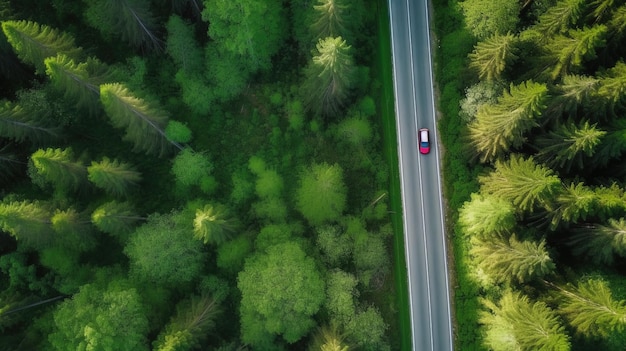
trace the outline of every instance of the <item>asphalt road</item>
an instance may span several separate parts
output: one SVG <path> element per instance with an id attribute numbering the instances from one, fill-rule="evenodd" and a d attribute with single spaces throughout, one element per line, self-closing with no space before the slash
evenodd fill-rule
<path id="1" fill-rule="evenodd" d="M 405 242 L 413 348 L 417 351 L 442 351 L 453 350 L 448 276 L 444 227 L 440 171 L 433 89 L 432 68 L 430 49 L 428 0 L 388 0 L 390 17 L 397 133 Z M 417 128 L 430 128 L 431 152 L 426 155 L 418 154 Z"/>

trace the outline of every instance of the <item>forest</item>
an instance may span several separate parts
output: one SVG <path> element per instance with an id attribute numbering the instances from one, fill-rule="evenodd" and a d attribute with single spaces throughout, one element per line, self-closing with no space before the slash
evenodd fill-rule
<path id="1" fill-rule="evenodd" d="M 621 0 L 539 0 L 519 1 L 497 0 L 435 0 L 435 24 L 439 48 L 436 61 L 441 113 L 440 129 L 446 149 L 444 164 L 445 192 L 453 213 L 453 243 L 456 272 L 455 300 L 458 350 L 523 351 L 623 350 L 626 343 L 626 171 L 623 161 L 626 148 L 626 3 Z"/>
<path id="2" fill-rule="evenodd" d="M 0 0 L 0 349 L 5 350 L 350 350 L 398 350 L 396 288 L 393 272 L 393 229 L 389 200 L 390 165 L 383 154 L 380 105 L 380 69 L 376 60 L 378 2 L 363 0 Z M 614 221 L 601 223 L 605 231 L 622 223 L 613 215 Z M 602 125 L 590 120 L 589 128 L 600 130 Z M 583 185 L 591 194 L 598 190 L 593 185 Z M 604 192 L 619 191 L 616 183 Z"/>

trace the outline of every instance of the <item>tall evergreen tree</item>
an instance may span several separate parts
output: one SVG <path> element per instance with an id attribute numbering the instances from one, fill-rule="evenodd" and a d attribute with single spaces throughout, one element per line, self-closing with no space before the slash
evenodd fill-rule
<path id="1" fill-rule="evenodd" d="M 340 333 L 337 327 L 330 325 L 325 325 L 320 327 L 314 335 L 310 344 L 307 350 L 310 351 L 347 351 L 351 350 L 351 346 L 344 340 L 345 336 Z"/>
<path id="2" fill-rule="evenodd" d="M 593 102 L 600 102 L 605 108 L 604 110 L 596 108 L 596 112 L 601 114 L 607 112 L 614 116 L 616 112 L 616 108 L 622 109 L 626 107 L 625 103 L 626 97 L 626 63 L 619 61 L 614 66 L 601 75 L 599 88 L 597 92 L 597 99 Z"/>
<path id="3" fill-rule="evenodd" d="M 551 169 L 536 163 L 532 157 L 524 159 L 521 155 L 512 155 L 508 161 L 496 161 L 495 166 L 495 170 L 485 176 L 479 176 L 479 181 L 481 184 L 481 192 L 495 196 L 509 201 L 522 211 L 531 211 L 538 205 L 548 203 L 560 188 L 561 182 Z"/>
<path id="4" fill-rule="evenodd" d="M 202 208 L 197 210 L 195 216 L 193 224 L 194 230 L 194 237 L 199 240 L 203 241 L 205 244 L 209 243 L 218 245 L 227 241 L 236 229 L 236 223 L 230 216 L 225 207 L 221 205 L 207 205 Z"/>
<path id="5" fill-rule="evenodd" d="M 574 27 L 581 17 L 587 0 L 559 0 L 555 5 L 548 8 L 539 18 L 536 29 L 544 35 L 546 39 L 551 37 L 553 34 L 564 33 L 569 29 Z"/>
<path id="6" fill-rule="evenodd" d="M 572 247 L 573 253 L 577 255 L 585 255 L 595 263 L 608 264 L 613 264 L 615 254 L 626 258 L 626 219 L 622 218 L 618 219 L 609 218 L 607 225 L 589 224 L 576 228 L 568 244 Z"/>
<path id="7" fill-rule="evenodd" d="M 469 56 L 470 60 L 470 67 L 478 71 L 479 79 L 490 81 L 500 79 L 502 74 L 506 68 L 517 60 L 519 50 L 516 45 L 518 40 L 513 34 L 509 33 L 501 35 L 494 35 L 482 41 L 475 45 L 474 50 Z"/>
<path id="8" fill-rule="evenodd" d="M 31 155 L 31 160 L 34 172 L 32 175 L 36 182 L 38 176 L 43 178 L 44 182 L 51 183 L 57 190 L 64 191 L 74 191 L 78 190 L 80 186 L 84 184 L 87 179 L 87 171 L 85 166 L 80 161 L 76 161 L 71 148 L 61 149 L 59 148 L 55 149 L 49 148 L 44 150 L 40 149 Z"/>
<path id="9" fill-rule="evenodd" d="M 95 238 L 93 228 L 88 220 L 83 219 L 81 215 L 75 210 L 70 208 L 66 210 L 56 210 L 50 219 L 52 227 L 57 234 L 55 240 L 55 244 L 59 246 L 73 251 L 80 252 L 86 251 L 94 248 L 97 244 Z"/>
<path id="10" fill-rule="evenodd" d="M 138 215 L 133 207 L 127 202 L 121 202 L 111 201 L 101 205 L 92 212 L 91 219 L 92 223 L 101 231 L 121 238 L 125 238 L 125 235 L 131 232 L 140 220 L 145 220 L 145 218 Z"/>
<path id="11" fill-rule="evenodd" d="M 105 157 L 99 162 L 93 161 L 87 169 L 89 180 L 98 187 L 113 195 L 118 196 L 127 195 L 130 188 L 141 180 L 141 174 L 135 170 L 133 166 L 127 163 L 121 162 L 117 160 L 111 160 L 107 157 Z"/>
<path id="12" fill-rule="evenodd" d="M 304 92 L 307 103 L 307 108 L 317 113 L 321 113 L 327 116 L 337 114 L 344 105 L 354 81 L 354 64 L 351 52 L 351 47 L 340 37 L 328 37 L 324 39 L 320 39 L 316 46 L 317 50 L 313 57 L 312 61 L 306 69 L 306 81 L 304 84 Z"/>
<path id="13" fill-rule="evenodd" d="M 595 214 L 597 201 L 597 197 L 594 191 L 582 183 L 572 183 L 568 186 L 564 186 L 554 200 L 554 204 L 547 204 L 546 217 L 550 219 L 550 225 L 552 229 L 555 229 L 564 222 L 565 225 L 574 224 L 581 220 L 585 220 L 587 216 Z"/>
<path id="14" fill-rule="evenodd" d="M 202 72 L 204 65 L 204 54 L 198 42 L 194 37 L 194 27 L 185 22 L 181 17 L 172 14 L 167 23 L 167 27 L 168 35 L 166 43 L 166 51 L 174 61 L 179 68 L 187 72 L 196 73 Z"/>
<path id="15" fill-rule="evenodd" d="M 348 29 L 350 19 L 351 5 L 350 3 L 343 0 L 317 0 L 317 4 L 313 6 L 316 14 L 316 18 L 311 27 L 315 38 L 337 37 L 350 38 L 351 34 Z"/>
<path id="16" fill-rule="evenodd" d="M 489 195 L 485 195 L 473 193 L 470 201 L 465 202 L 459 212 L 459 222 L 463 227 L 464 233 L 471 237 L 488 238 L 495 234 L 502 234 L 510 232 L 514 227 L 516 223 L 515 214 L 515 210 L 511 203 L 501 198 Z"/>
<path id="17" fill-rule="evenodd" d="M 0 229 L 14 237 L 18 242 L 22 242 L 26 245 L 38 249 L 42 249 L 49 245 L 54 239 L 54 233 L 50 224 L 51 213 L 46 207 L 36 202 L 26 201 L 14 201 L 12 202 L 0 203 Z"/>
<path id="18" fill-rule="evenodd" d="M 164 129 L 168 121 L 168 115 L 154 103 L 145 99 L 141 99 L 133 95 L 124 85 L 117 83 L 112 84 L 105 84 L 100 86 L 100 98 L 106 112 L 110 119 L 113 126 L 117 128 L 125 128 L 126 132 L 124 139 L 134 143 L 134 151 L 143 151 L 149 154 L 164 154 L 172 144 L 182 150 L 181 146 L 167 139 Z"/>
<path id="19" fill-rule="evenodd" d="M 18 104 L 8 102 L 0 103 L 0 137 L 10 139 L 19 142 L 27 140 L 39 144 L 54 138 L 58 137 L 59 130 L 55 127 L 51 127 L 49 123 L 37 120 L 34 116 L 23 108 Z"/>
<path id="20" fill-rule="evenodd" d="M 489 349 L 495 351 L 509 351 L 513 350 L 526 351 L 568 351 L 571 347 L 568 335 L 555 312 L 542 302 L 533 302 L 526 296 L 513 292 L 507 291 L 496 304 L 488 300 L 482 300 L 486 310 L 481 313 L 480 322 L 486 329 L 486 335 L 484 342 Z"/>
<path id="21" fill-rule="evenodd" d="M 84 0 L 87 5 L 85 16 L 89 24 L 100 31 L 108 40 L 116 40 L 120 38 L 135 48 L 141 48 L 150 50 L 159 49 L 163 46 L 157 34 L 157 21 L 150 9 L 150 2 L 147 0 L 112 0 L 108 1 L 90 0 Z"/>
<path id="22" fill-rule="evenodd" d="M 563 113 L 567 113 L 572 117 L 576 117 L 580 108 L 592 106 L 591 102 L 597 91 L 599 86 L 599 78 L 580 75 L 565 75 L 562 79 L 562 83 L 556 86 L 558 94 L 550 101 L 548 110 L 551 115 L 559 116 Z"/>
<path id="23" fill-rule="evenodd" d="M 469 126 L 470 140 L 483 162 L 493 160 L 503 152 L 509 151 L 511 147 L 518 147 L 522 145 L 525 139 L 524 134 L 533 127 L 538 126 L 537 120 L 545 108 L 545 103 L 548 93 L 546 85 L 528 81 L 516 86 L 511 85 L 509 92 L 505 91 L 495 104 L 485 104 L 479 108 L 475 119 Z"/>
<path id="24" fill-rule="evenodd" d="M 596 50 L 602 47 L 606 44 L 605 39 L 607 32 L 607 27 L 604 25 L 598 25 L 580 30 L 572 30 L 568 31 L 567 35 L 557 35 L 546 43 L 546 47 L 548 51 L 547 59 L 549 63 L 550 71 L 550 76 L 553 80 L 571 73 L 575 73 L 581 69 L 584 61 L 590 60 L 596 57 Z"/>
<path id="25" fill-rule="evenodd" d="M 45 71 L 44 58 L 55 56 L 59 54 L 63 54 L 75 59 L 80 59 L 81 49 L 75 46 L 74 39 L 69 34 L 61 32 L 48 26 L 29 21 L 19 21 L 11 20 L 2 22 L 2 29 L 8 40 L 20 59 L 24 62 L 33 65 L 38 73 L 43 74 Z"/>
<path id="26" fill-rule="evenodd" d="M 471 248 L 471 252 L 475 257 L 480 267 L 497 281 L 513 281 L 519 283 L 525 283 L 535 279 L 541 278 L 555 271 L 555 265 L 548 252 L 545 241 L 522 240 L 518 240 L 515 234 L 508 237 L 505 235 L 494 235 L 490 239 L 482 240 L 476 240 Z"/>

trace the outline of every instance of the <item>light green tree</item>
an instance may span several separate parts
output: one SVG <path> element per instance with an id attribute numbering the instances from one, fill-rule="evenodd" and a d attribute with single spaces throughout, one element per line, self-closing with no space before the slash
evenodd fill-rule
<path id="1" fill-rule="evenodd" d="M 553 273 L 556 267 L 549 254 L 544 240 L 539 241 L 527 240 L 518 240 L 515 233 L 508 237 L 504 235 L 494 235 L 488 240 L 475 240 L 470 251 L 477 261 L 479 266 L 490 276 L 497 281 L 524 283 L 528 282 L 532 280 L 542 278 L 549 274 Z"/>
<path id="2" fill-rule="evenodd" d="M 353 249 L 353 242 L 349 235 L 347 235 L 338 225 L 325 225 L 316 227 L 316 242 L 318 246 L 323 254 L 323 259 L 332 267 L 340 267 L 346 264 L 351 256 Z"/>
<path id="3" fill-rule="evenodd" d="M 141 180 L 141 174 L 131 165 L 129 163 L 121 162 L 115 159 L 111 161 L 108 157 L 104 157 L 100 162 L 92 161 L 91 165 L 87 168 L 88 178 L 96 187 L 103 189 L 108 193 L 117 196 L 123 196 L 128 194 L 129 190 Z"/>
<path id="4" fill-rule="evenodd" d="M 319 225 L 331 221 L 336 220 L 341 216 L 345 209 L 347 196 L 347 189 L 343 179 L 343 171 L 339 164 L 330 165 L 325 163 L 311 165 L 309 169 L 301 174 L 299 187 L 296 191 L 296 207 L 308 222 L 313 225 Z"/>
<path id="5" fill-rule="evenodd" d="M 359 297 L 359 292 L 357 288 L 358 282 L 357 278 L 351 274 L 341 270 L 336 270 L 329 272 L 326 281 L 326 298 L 324 307 L 328 312 L 332 324 L 344 329 L 356 315 L 356 302 Z"/>
<path id="6" fill-rule="evenodd" d="M 140 220 L 146 219 L 137 215 L 133 207 L 127 202 L 121 202 L 111 201 L 103 204 L 94 210 L 91 215 L 91 221 L 98 229 L 104 232 L 121 238 L 132 231 Z"/>
<path id="7" fill-rule="evenodd" d="M 468 125 L 471 143 L 476 149 L 481 161 L 492 161 L 498 156 L 512 148 L 520 147 L 525 140 L 524 133 L 534 127 L 538 126 L 538 119 L 544 110 L 548 92 L 546 85 L 535 83 L 530 80 L 517 85 L 511 84 L 510 91 L 504 91 L 502 96 L 497 99 L 497 103 L 481 105 L 478 109 L 476 118 Z"/>
<path id="8" fill-rule="evenodd" d="M 325 325 L 317 329 L 308 347 L 307 351 L 348 351 L 352 349 L 350 345 L 345 341 L 345 336 L 340 333 L 337 327 L 330 325 Z"/>
<path id="9" fill-rule="evenodd" d="M 590 60 L 596 57 L 596 50 L 604 46 L 607 29 L 606 25 L 598 25 L 580 30 L 569 30 L 566 35 L 557 35 L 546 43 L 548 54 L 546 58 L 548 62 L 547 66 L 550 70 L 549 74 L 551 79 L 556 79 L 571 73 L 576 73 L 582 69 L 584 61 Z"/>
<path id="10" fill-rule="evenodd" d="M 599 78 L 581 75 L 564 75 L 561 83 L 555 87 L 558 94 L 549 102 L 548 112 L 552 113 L 558 116 L 563 113 L 567 113 L 572 117 L 576 117 L 580 106 L 592 106 L 591 102 L 597 91 L 599 86 Z"/>
<path id="11" fill-rule="evenodd" d="M 567 333 L 556 313 L 543 302 L 532 302 L 528 297 L 516 292 L 506 291 L 497 303 L 487 300 L 482 301 L 485 308 L 481 313 L 479 321 L 485 329 L 485 335 L 484 342 L 489 349 L 495 351 L 510 351 L 514 350 L 525 351 L 570 351 L 571 345 Z"/>
<path id="12" fill-rule="evenodd" d="M 561 182 L 557 175 L 550 169 L 540 164 L 537 164 L 532 157 L 525 158 L 521 155 L 513 154 L 508 161 L 496 161 L 495 166 L 495 170 L 484 176 L 479 176 L 478 180 L 481 184 L 481 193 L 486 194 L 490 194 L 510 202 L 515 206 L 522 211 L 532 211 L 536 206 L 548 203 L 558 191 L 561 186 Z"/>
<path id="13" fill-rule="evenodd" d="M 85 285 L 70 299 L 65 300 L 53 311 L 55 330 L 47 337 L 54 350 L 64 351 L 70 348 L 77 351 L 102 350 L 137 351 L 149 350 L 147 341 L 148 327 L 148 321 L 145 315 L 146 311 L 136 290 L 111 283 L 108 288 L 103 289 L 91 284 Z"/>
<path id="14" fill-rule="evenodd" d="M 68 34 L 59 31 L 51 27 L 34 22 L 21 20 L 2 21 L 2 29 L 7 39 L 20 59 L 27 64 L 33 65 L 38 73 L 43 74 L 46 70 L 44 63 L 44 59 L 62 54 L 75 59 L 79 59 L 81 54 L 81 49 L 75 46 L 74 38 Z"/>
<path id="15" fill-rule="evenodd" d="M 614 116 L 616 112 L 614 108 L 623 106 L 626 98 L 626 63 L 620 61 L 616 63 L 614 67 L 610 68 L 600 75 L 600 82 L 598 90 L 596 94 L 597 99 L 593 99 L 595 103 L 600 103 L 604 109 L 598 109 L 596 105 L 596 113 L 603 114 L 608 112 Z"/>
<path id="16" fill-rule="evenodd" d="M 595 214 L 597 207 L 597 196 L 593 190 L 582 183 L 582 182 L 568 184 L 570 186 L 563 186 L 562 190 L 555 197 L 553 203 L 547 205 L 546 217 L 550 219 L 550 227 L 554 230 L 564 223 L 565 225 L 574 224 L 581 220 L 586 220 L 587 216 Z"/>
<path id="17" fill-rule="evenodd" d="M 315 18 L 311 28 L 314 36 L 318 38 L 335 37 L 351 38 L 350 23 L 352 20 L 351 15 L 358 10 L 353 7 L 352 2 L 342 0 L 317 0 L 313 8 L 315 11 Z"/>
<path id="18" fill-rule="evenodd" d="M 167 139 L 164 129 L 168 121 L 168 117 L 165 111 L 161 109 L 153 102 L 143 99 L 137 97 L 122 84 L 116 83 L 104 84 L 100 86 L 100 98 L 106 113 L 110 119 L 111 124 L 117 128 L 124 128 L 126 132 L 124 139 L 134 144 L 134 151 L 141 151 L 151 154 L 157 154 L 164 155 L 172 145 L 182 150 L 182 147 L 176 143 Z"/>
<path id="19" fill-rule="evenodd" d="M 345 104 L 349 93 L 354 83 L 355 77 L 354 63 L 350 47 L 342 37 L 327 37 L 318 41 L 312 61 L 305 70 L 306 78 L 304 85 L 304 97 L 307 109 L 328 116 L 333 116 L 339 113 Z"/>
<path id="20" fill-rule="evenodd" d="M 488 238 L 497 233 L 506 233 L 511 231 L 514 227 L 516 223 L 515 210 L 511 203 L 499 197 L 474 193 L 472 193 L 470 201 L 465 202 L 459 212 L 459 222 L 462 226 L 465 234 L 471 237 Z"/>
<path id="21" fill-rule="evenodd" d="M 518 58 L 519 49 L 517 48 L 518 41 L 517 37 L 510 33 L 499 35 L 494 35 L 476 44 L 473 51 L 469 56 L 470 60 L 470 67 L 478 71 L 478 75 L 480 79 L 490 81 L 500 79 L 506 68 L 515 62 Z"/>
<path id="22" fill-rule="evenodd" d="M 495 34 L 504 34 L 510 32 L 515 32 L 519 19 L 519 14 L 521 7 L 520 2 L 501 0 L 494 1 L 490 0 L 467 0 L 460 3 L 463 13 L 466 27 L 473 35 L 479 39 L 487 38 Z"/>
<path id="23" fill-rule="evenodd" d="M 106 39 L 111 40 L 121 40 L 136 48 L 140 48 L 149 50 L 160 49 L 162 46 L 161 39 L 156 35 L 157 26 L 157 22 L 155 17 L 150 10 L 150 2 L 147 0 L 112 0 L 108 1 L 88 0 L 84 0 L 87 6 L 84 16 L 88 24 L 99 30 Z"/>
<path id="24" fill-rule="evenodd" d="M 91 225 L 90 221 L 84 218 L 74 209 L 70 208 L 65 210 L 56 210 L 50 220 L 52 228 L 56 232 L 55 239 L 55 245 L 79 252 L 87 251 L 97 246 L 96 238 L 94 234 L 94 229 Z"/>
<path id="25" fill-rule="evenodd" d="M 210 178 L 214 167 L 207 154 L 200 152 L 195 152 L 190 148 L 186 148 L 177 154 L 173 161 L 172 170 L 176 180 L 179 184 L 185 187 L 199 186 Z"/>
<path id="26" fill-rule="evenodd" d="M 548 8 L 539 18 L 536 28 L 539 32 L 543 33 L 546 39 L 555 34 L 564 33 L 570 28 L 574 28 L 576 23 L 580 20 L 587 0 L 558 0 L 555 5 Z"/>
<path id="27" fill-rule="evenodd" d="M 241 292 L 241 305 L 240 309 L 242 341 L 255 347 L 267 347 L 276 335 L 281 335 L 284 340 L 289 343 L 294 343 L 306 335 L 316 324 L 312 317 L 316 314 L 324 300 L 324 282 L 317 268 L 314 260 L 306 255 L 298 243 L 288 242 L 269 247 L 265 253 L 258 254 L 246 260 L 244 270 L 239 273 L 237 286 Z"/>
<path id="28" fill-rule="evenodd" d="M 87 171 L 85 166 L 80 161 L 76 161 L 71 148 L 61 149 L 59 148 L 55 149 L 49 148 L 44 150 L 40 149 L 31 155 L 31 163 L 34 168 L 34 172 L 33 176 L 38 176 L 43 177 L 43 181 L 53 184 L 57 190 L 64 191 L 76 191 L 87 181 Z"/>
<path id="29" fill-rule="evenodd" d="M 219 245 L 225 242 L 234 234 L 237 229 L 237 222 L 231 217 L 229 212 L 225 206 L 217 204 L 213 205 L 209 204 L 197 210 L 195 216 L 193 223 L 193 228 L 194 238 L 203 241 L 205 245 L 207 243 Z"/>
<path id="30" fill-rule="evenodd" d="M 50 221 L 51 215 L 50 211 L 43 205 L 37 202 L 25 201 L 13 201 L 11 202 L 4 202 L 0 203 L 0 229 L 4 232 L 8 233 L 16 239 L 28 246 L 41 249 L 53 242 L 54 236 Z"/>
<path id="31" fill-rule="evenodd" d="M 388 349 L 389 347 L 385 339 L 385 334 L 389 326 L 384 320 L 379 311 L 376 307 L 369 306 L 362 311 L 358 312 L 350 322 L 346 328 L 347 338 L 350 341 L 361 350 L 372 351 Z"/>

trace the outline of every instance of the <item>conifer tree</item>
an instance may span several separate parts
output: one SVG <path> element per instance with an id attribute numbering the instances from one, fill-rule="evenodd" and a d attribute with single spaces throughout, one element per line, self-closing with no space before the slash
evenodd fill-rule
<path id="1" fill-rule="evenodd" d="M 174 61 L 179 68 L 187 72 L 197 73 L 202 72 L 204 65 L 204 54 L 199 44 L 194 38 L 194 28 L 188 24 L 179 16 L 171 15 L 167 23 L 167 27 L 168 35 L 166 43 L 166 51 Z"/>
<path id="2" fill-rule="evenodd" d="M 63 54 L 75 59 L 80 59 L 81 49 L 76 47 L 73 38 L 69 34 L 61 32 L 48 26 L 39 24 L 35 22 L 21 20 L 19 21 L 11 20 L 2 22 L 2 29 L 8 40 L 20 59 L 25 63 L 33 65 L 38 73 L 43 74 L 45 71 L 44 58 L 55 56 L 59 54 Z"/>
<path id="3" fill-rule="evenodd" d="M 581 106 L 584 107 L 591 106 L 591 102 L 596 93 L 599 86 L 599 78 L 580 75 L 565 75 L 562 79 L 562 83 L 555 87 L 558 93 L 550 102 L 548 109 L 551 115 L 559 116 L 563 113 L 566 113 L 573 117 L 577 116 L 578 111 Z"/>
<path id="4" fill-rule="evenodd" d="M 511 203 L 501 198 L 489 195 L 473 193 L 470 201 L 465 202 L 459 212 L 459 222 L 462 226 L 465 234 L 472 237 L 488 238 L 495 234 L 503 234 L 508 232 L 514 228 L 516 222 L 515 215 L 515 210 Z"/>
<path id="5" fill-rule="evenodd" d="M 124 139 L 134 143 L 134 151 L 143 151 L 149 154 L 158 154 L 162 155 L 168 151 L 169 147 L 173 145 L 182 150 L 181 146 L 167 139 L 164 129 L 168 121 L 168 115 L 153 102 L 134 96 L 124 85 L 117 83 L 105 84 L 100 86 L 100 98 L 105 110 L 113 126 L 117 128 L 125 128 L 126 132 Z"/>
<path id="6" fill-rule="evenodd" d="M 574 230 L 574 234 L 570 239 L 569 244 L 572 248 L 572 252 L 577 255 L 585 255 L 595 263 L 608 264 L 612 264 L 614 260 L 614 255 L 616 254 L 622 257 L 626 257 L 626 219 L 623 218 L 617 219 L 610 218 L 607 224 L 603 225 L 597 224 L 588 224 L 580 227 Z"/>
<path id="7" fill-rule="evenodd" d="M 475 120 L 468 126 L 471 142 L 483 162 L 494 160 L 497 156 L 513 147 L 520 147 L 525 140 L 524 133 L 533 127 L 538 126 L 537 120 L 544 110 L 548 91 L 546 85 L 536 83 L 528 81 L 516 86 L 511 85 L 509 92 L 505 91 L 502 96 L 497 99 L 497 103 L 482 105 L 478 110 Z"/>
<path id="8" fill-rule="evenodd" d="M 111 160 L 107 157 L 105 157 L 99 162 L 92 161 L 91 165 L 87 168 L 88 178 L 93 184 L 111 194 L 117 196 L 127 195 L 130 188 L 138 183 L 141 179 L 141 174 L 135 170 L 133 166 L 127 163 L 121 162 L 117 160 Z"/>
<path id="9" fill-rule="evenodd" d="M 324 325 L 318 329 L 314 335 L 310 344 L 307 351 L 348 351 L 352 349 L 350 345 L 344 340 L 345 336 L 341 334 L 336 326 L 330 325 Z"/>
<path id="10" fill-rule="evenodd" d="M 0 148 L 0 180 L 7 181 L 15 175 L 20 166 L 26 163 L 19 160 L 15 154 L 9 150 L 7 146 L 3 146 L 5 147 Z"/>
<path id="11" fill-rule="evenodd" d="M 61 149 L 59 148 L 55 149 L 49 148 L 44 150 L 40 149 L 31 155 L 31 161 L 34 168 L 34 172 L 33 176 L 41 176 L 45 182 L 50 183 L 58 190 L 63 191 L 74 191 L 78 190 L 80 186 L 84 184 L 87 179 L 87 171 L 85 166 L 80 161 L 76 161 L 71 148 Z"/>
<path id="12" fill-rule="evenodd" d="M 14 202 L 0 203 L 0 229 L 14 237 L 18 242 L 22 242 L 26 245 L 38 249 L 43 249 L 53 241 L 54 237 L 54 233 L 50 224 L 51 213 L 46 207 L 36 202 L 26 201 L 12 201 Z"/>
<path id="13" fill-rule="evenodd" d="M 524 159 L 522 156 L 513 154 L 508 161 L 496 161 L 495 166 L 495 170 L 485 176 L 479 176 L 479 181 L 481 184 L 481 192 L 495 196 L 511 202 L 511 203 L 522 211 L 531 211 L 538 205 L 544 204 L 548 203 L 560 188 L 561 182 L 551 169 L 536 163 L 532 157 Z"/>
<path id="14" fill-rule="evenodd" d="M 516 45 L 518 39 L 511 32 L 503 35 L 494 35 L 482 41 L 475 45 L 474 50 L 469 56 L 470 60 L 470 67 L 477 70 L 480 79 L 490 81 L 500 79 L 502 74 L 506 68 L 517 60 L 519 50 Z"/>
<path id="15" fill-rule="evenodd" d="M 348 25 L 351 8 L 350 3 L 343 0 L 317 0 L 317 4 L 313 6 L 317 17 L 311 27 L 315 38 L 337 37 L 350 38 L 350 33 L 348 30 Z"/>
<path id="16" fill-rule="evenodd" d="M 575 73 L 581 69 L 583 62 L 592 59 L 596 57 L 596 49 L 603 47 L 605 44 L 605 37 L 607 33 L 607 27 L 604 25 L 597 25 L 590 28 L 586 28 L 581 30 L 572 30 L 568 31 L 567 35 L 557 35 L 545 45 L 549 53 L 547 59 L 550 63 L 549 66 L 551 70 L 550 76 L 553 80 L 571 73 Z"/>
<path id="17" fill-rule="evenodd" d="M 532 302 L 528 297 L 515 292 L 507 291 L 496 304 L 488 300 L 483 300 L 483 305 L 487 308 L 480 314 L 480 322 L 486 329 L 486 335 L 484 342 L 489 349 L 495 351 L 509 351 L 513 350 L 528 351 L 568 351 L 571 347 L 568 335 L 555 312 L 542 302 Z"/>
<path id="18" fill-rule="evenodd" d="M 616 0 L 592 0 L 589 5 L 592 10 L 591 16 L 595 19 L 596 22 L 602 21 L 606 17 L 610 16 L 611 12 L 613 11 L 616 4 Z"/>
<path id="19" fill-rule="evenodd" d="M 548 8 L 539 18 L 536 28 L 541 33 L 547 38 L 552 37 L 553 34 L 564 33 L 569 29 L 575 27 L 575 25 L 581 17 L 583 9 L 586 4 L 586 0 L 559 0 L 555 5 Z"/>
<path id="20" fill-rule="evenodd" d="M 591 278 L 579 281 L 576 287 L 559 288 L 564 301 L 560 306 L 560 311 L 576 331 L 582 335 L 589 337 L 595 337 L 608 338 L 612 334 L 623 333 L 626 329 L 626 301 L 615 299 L 609 286 L 605 280 L 597 278 Z"/>
<path id="21" fill-rule="evenodd" d="M 100 31 L 108 40 L 116 40 L 119 38 L 134 47 L 153 50 L 162 48 L 161 41 L 156 34 L 157 22 L 150 9 L 150 3 L 146 0 L 112 0 L 108 1 L 90 0 L 84 0 L 87 5 L 85 16 L 89 24 Z"/>
<path id="22" fill-rule="evenodd" d="M 96 243 L 93 231 L 93 227 L 91 227 L 89 220 L 84 220 L 76 210 L 70 208 L 66 210 L 56 210 L 51 219 L 51 224 L 53 229 L 57 234 L 55 238 L 55 244 L 61 247 L 78 252 L 86 251 L 95 247 Z"/>
<path id="23" fill-rule="evenodd" d="M 596 112 L 601 114 L 607 112 L 613 115 L 616 113 L 616 108 L 625 108 L 624 100 L 626 99 L 626 63 L 620 61 L 616 63 L 614 67 L 608 69 L 605 73 L 601 75 L 599 88 L 597 94 L 598 101 L 605 107 L 605 111 L 596 108 Z"/>
<path id="24" fill-rule="evenodd" d="M 193 224 L 195 238 L 202 241 L 206 244 L 209 243 L 218 245 L 228 240 L 236 229 L 236 224 L 229 214 L 225 207 L 221 205 L 207 205 L 202 208 L 197 210 L 195 216 Z"/>
<path id="25" fill-rule="evenodd" d="M 494 235 L 490 239 L 482 240 L 476 240 L 471 248 L 471 252 L 475 257 L 480 267 L 497 281 L 525 283 L 535 279 L 541 278 L 555 271 L 555 265 L 550 256 L 546 247 L 546 243 L 542 240 L 538 242 L 531 240 L 518 240 L 515 234 L 508 237 L 505 235 Z"/>
<path id="26" fill-rule="evenodd" d="M 43 121 L 39 121 L 18 104 L 8 102 L 0 103 L 0 137 L 10 139 L 18 142 L 22 142 L 26 140 L 39 144 L 54 138 L 58 137 L 58 128 L 52 127 Z"/>
<path id="27" fill-rule="evenodd" d="M 351 47 L 340 37 L 328 37 L 324 39 L 320 39 L 316 46 L 317 50 L 313 57 L 312 61 L 306 69 L 306 80 L 304 87 L 307 108 L 317 113 L 321 113 L 327 116 L 337 114 L 344 105 L 354 81 L 354 64 L 351 52 Z"/>
<path id="28" fill-rule="evenodd" d="M 546 217 L 550 218 L 550 225 L 552 229 L 556 229 L 563 222 L 567 225 L 576 223 L 580 220 L 585 220 L 588 215 L 593 215 L 596 209 L 596 195 L 592 189 L 579 182 L 580 183 L 572 183 L 568 186 L 563 187 L 559 194 L 555 197 L 554 204 L 546 204 L 547 210 Z"/>
<path id="29" fill-rule="evenodd" d="M 132 231 L 140 220 L 145 220 L 145 218 L 138 215 L 133 207 L 127 202 L 122 202 L 110 201 L 100 206 L 93 211 L 91 217 L 92 223 L 101 231 L 121 238 Z"/>

